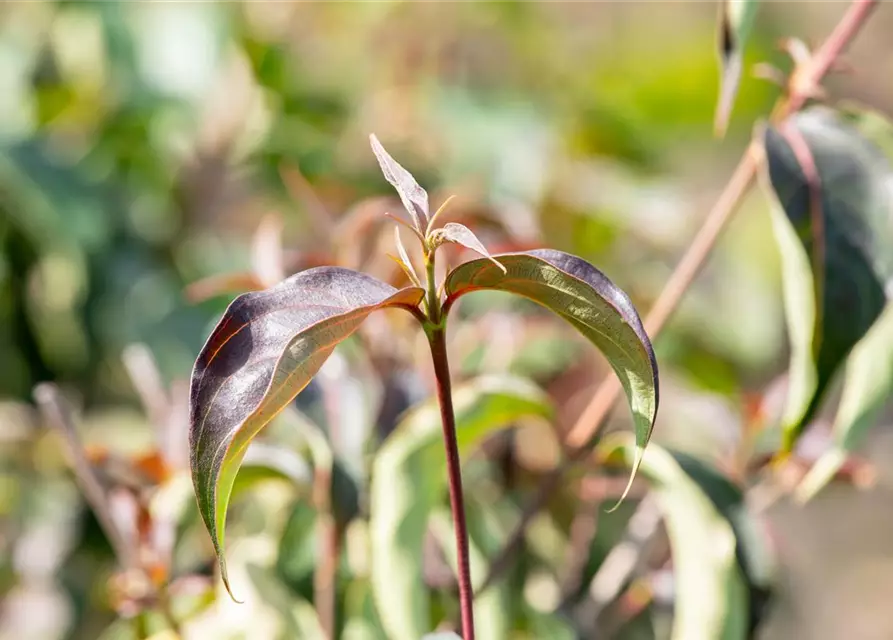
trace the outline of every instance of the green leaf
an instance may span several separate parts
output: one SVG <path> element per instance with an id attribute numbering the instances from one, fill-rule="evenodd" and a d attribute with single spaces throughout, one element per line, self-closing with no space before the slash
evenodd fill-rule
<path id="1" fill-rule="evenodd" d="M 642 472 L 649 480 L 663 515 L 670 541 L 677 595 L 671 640 L 742 640 L 748 636 L 748 596 L 736 558 L 736 539 L 731 525 L 697 483 L 668 451 L 653 444 L 645 453 L 642 462 Z M 604 440 L 598 451 L 608 458 L 620 452 L 628 465 L 636 460 L 636 448 L 626 434 Z"/>
<path id="2" fill-rule="evenodd" d="M 422 576 L 423 541 L 431 512 L 444 500 L 447 488 L 447 474 L 440 415 L 437 404 L 432 400 L 409 413 L 385 442 L 374 459 L 370 492 L 371 581 L 382 624 L 391 640 L 417 640 L 433 627 L 429 618 L 429 595 Z M 510 377 L 482 377 L 456 387 L 453 394 L 460 452 L 468 452 L 486 436 L 524 417 L 550 417 L 551 410 L 544 393 L 528 381 Z"/>
<path id="3" fill-rule="evenodd" d="M 225 517 L 233 483 L 248 445 L 258 432 L 286 407 L 311 380 L 338 343 L 349 337 L 372 311 L 387 307 L 417 306 L 424 293 L 418 288 L 396 289 L 369 276 L 343 268 L 321 267 L 298 273 L 266 291 L 248 293 L 235 299 L 213 331 L 198 357 L 192 374 L 190 393 L 190 444 L 192 477 L 201 513 L 217 553 L 224 582 L 232 595 L 227 576 L 223 551 Z"/>
<path id="4" fill-rule="evenodd" d="M 744 48 L 752 28 L 757 9 L 757 0 L 724 0 L 719 18 L 719 26 L 720 90 L 713 128 L 718 136 L 725 133 L 738 89 L 742 73 Z"/>
<path id="5" fill-rule="evenodd" d="M 447 276 L 445 287 L 449 304 L 458 297 L 472 291 L 485 289 L 511 292 L 527 297 L 563 317 L 600 350 L 619 378 L 627 397 L 633 415 L 639 460 L 650 439 L 658 407 L 659 393 L 658 367 L 650 340 L 629 297 L 596 268 L 580 258 L 558 251 L 542 249 L 527 252 L 504 254 L 496 256 L 505 269 L 504 273 L 487 260 L 476 260 L 460 265 Z M 622 501 L 630 487 L 638 467 L 638 462 L 633 467 Z"/>
<path id="6" fill-rule="evenodd" d="M 762 137 L 766 154 L 765 181 L 776 207 L 772 207 L 774 232 L 781 252 L 785 308 L 791 345 L 789 388 L 782 424 L 785 435 L 782 449 L 789 452 L 817 408 L 830 381 L 854 345 L 863 337 L 881 313 L 886 303 L 885 286 L 893 271 L 893 235 L 890 228 L 890 165 L 877 148 L 835 112 L 825 108 L 812 108 L 789 119 L 781 129 L 767 127 Z"/>
<path id="7" fill-rule="evenodd" d="M 893 305 L 888 305 L 884 312 L 864 337 L 855 347 L 847 360 L 843 392 L 833 425 L 834 446 L 821 456 L 801 482 L 796 491 L 796 498 L 802 502 L 809 500 L 832 479 L 851 453 L 861 444 L 864 434 L 875 422 L 882 408 L 888 403 L 893 390 Z"/>
<path id="8" fill-rule="evenodd" d="M 488 557 L 498 554 L 507 539 L 508 531 L 495 531 L 499 525 L 470 500 L 466 505 L 466 515 L 469 538 L 469 559 L 471 574 L 475 579 L 473 587 L 476 591 L 489 571 Z M 475 597 L 474 604 L 476 633 L 483 638 L 508 638 L 512 629 L 511 612 L 511 585 L 504 582 Z M 455 542 L 455 532 L 450 513 L 445 508 L 431 515 L 431 527 L 452 570 L 457 571 L 457 562 Z"/>

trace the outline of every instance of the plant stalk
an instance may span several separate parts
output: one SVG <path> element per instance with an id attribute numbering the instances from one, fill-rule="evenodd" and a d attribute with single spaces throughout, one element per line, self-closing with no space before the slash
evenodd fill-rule
<path id="1" fill-rule="evenodd" d="M 760 144 L 751 142 L 723 191 L 646 317 L 643 325 L 653 340 L 676 310 L 684 295 L 702 268 L 727 224 L 754 182 L 760 165 Z M 568 469 L 587 454 L 591 444 L 597 437 L 621 391 L 619 381 L 612 377 L 603 382 L 568 434 L 567 443 L 569 447 L 567 459 L 544 478 L 537 493 L 527 506 L 505 546 L 492 563 L 489 572 L 479 590 L 481 592 L 506 570 L 529 524 L 561 482 Z M 818 85 L 863 26 L 877 5 L 879 0 L 854 0 L 835 28 L 805 66 L 795 70 L 796 81 L 791 83 L 790 93 L 778 103 L 772 114 L 772 119 L 777 122 L 798 111 L 814 93 Z"/>
<path id="2" fill-rule="evenodd" d="M 456 539 L 458 579 L 462 635 L 463 640 L 474 640 L 473 597 L 469 558 L 468 534 L 466 522 L 455 418 L 452 401 L 450 375 L 447 355 L 445 326 L 434 326 L 427 332 L 432 356 L 436 381 L 438 401 L 440 407 L 448 471 L 450 501 Z"/>

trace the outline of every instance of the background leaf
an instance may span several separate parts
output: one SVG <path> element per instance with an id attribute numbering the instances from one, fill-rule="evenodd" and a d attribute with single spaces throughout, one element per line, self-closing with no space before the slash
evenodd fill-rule
<path id="1" fill-rule="evenodd" d="M 567 320 L 602 352 L 619 378 L 627 397 L 633 416 L 639 457 L 650 439 L 659 401 L 658 367 L 651 342 L 629 297 L 594 266 L 582 259 L 559 251 L 541 249 L 522 253 L 503 254 L 496 257 L 505 269 L 505 274 L 487 260 L 476 260 L 460 265 L 448 275 L 445 287 L 448 296 L 453 299 L 475 290 L 487 289 L 511 292 L 524 296 L 542 305 Z M 630 479 L 630 485 L 639 465 L 634 463 Z"/>
<path id="2" fill-rule="evenodd" d="M 719 22 L 720 88 L 714 123 L 714 131 L 720 135 L 725 133 L 738 89 L 742 72 L 744 47 L 752 29 L 757 7 L 757 0 L 723 0 Z"/>
<path id="3" fill-rule="evenodd" d="M 672 640 L 734 640 L 746 638 L 748 633 L 748 595 L 736 558 L 736 541 L 732 526 L 717 509 L 713 502 L 667 450 L 653 444 L 646 450 L 642 463 L 643 474 L 648 478 L 663 515 L 670 540 L 674 569 L 676 601 Z M 635 461 L 635 446 L 626 435 L 619 434 L 604 441 L 599 447 L 599 452 L 607 457 L 621 453 L 628 465 Z"/>
<path id="4" fill-rule="evenodd" d="M 806 146 L 819 180 L 812 188 L 795 150 L 782 132 L 769 126 L 764 133 L 768 186 L 779 206 L 773 208 L 773 227 L 781 253 L 785 304 L 791 347 L 791 360 L 788 398 L 783 418 L 784 450 L 789 451 L 815 411 L 830 380 L 855 343 L 863 337 L 880 314 L 886 302 L 885 286 L 893 270 L 893 236 L 890 229 L 890 167 L 877 147 L 860 136 L 857 130 L 828 108 L 814 108 L 794 116 L 784 126 Z M 817 190 L 817 207 L 810 204 L 810 189 Z"/>
<path id="5" fill-rule="evenodd" d="M 447 487 L 446 461 L 442 441 L 440 415 L 436 402 L 429 401 L 409 414 L 386 441 L 374 460 L 370 493 L 371 579 L 382 625 L 393 640 L 417 640 L 433 627 L 429 618 L 429 595 L 422 576 L 423 541 L 432 510 L 443 501 Z M 468 452 L 486 436 L 524 417 L 549 417 L 551 410 L 543 392 L 526 380 L 509 377 L 482 377 L 456 387 L 453 395 L 460 452 Z"/>
<path id="6" fill-rule="evenodd" d="M 855 346 L 847 361 L 843 391 L 832 429 L 834 437 L 833 447 L 818 459 L 797 489 L 797 498 L 801 501 L 807 501 L 831 480 L 846 460 L 847 456 L 859 446 L 865 433 L 874 423 L 878 415 L 893 393 L 893 305 L 888 305 L 884 312 L 862 340 Z"/>
<path id="7" fill-rule="evenodd" d="M 417 288 L 398 290 L 369 276 L 343 268 L 321 267 L 302 272 L 265 291 L 241 295 L 230 305 L 200 353 L 193 371 L 190 393 L 190 442 L 192 474 L 201 513 L 210 534 L 219 558 L 224 582 L 228 585 L 223 554 L 224 523 L 231 489 L 249 441 L 306 386 L 331 353 L 337 343 L 349 337 L 372 311 L 389 306 L 418 304 L 423 292 Z"/>

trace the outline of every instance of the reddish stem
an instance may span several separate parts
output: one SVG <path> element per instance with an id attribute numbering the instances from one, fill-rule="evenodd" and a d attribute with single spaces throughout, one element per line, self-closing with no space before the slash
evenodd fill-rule
<path id="1" fill-rule="evenodd" d="M 473 595 L 470 570 L 468 540 L 455 418 L 452 401 L 450 376 L 446 345 L 445 328 L 441 326 L 430 329 L 428 334 L 437 386 L 437 394 L 440 407 L 448 471 L 450 501 L 456 539 L 458 580 L 462 634 L 463 640 L 474 640 L 473 605 Z"/>

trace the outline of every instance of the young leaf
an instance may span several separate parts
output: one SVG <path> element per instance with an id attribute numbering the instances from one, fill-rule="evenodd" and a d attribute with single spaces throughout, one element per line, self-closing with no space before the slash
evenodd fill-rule
<path id="1" fill-rule="evenodd" d="M 374 458 L 370 491 L 371 581 L 383 628 L 392 640 L 417 640 L 431 628 L 429 598 L 422 574 L 423 543 L 430 513 L 444 500 L 447 489 L 446 463 L 439 410 L 435 401 L 431 400 L 409 413 L 387 440 Z M 528 381 L 510 377 L 486 377 L 473 380 L 456 388 L 453 393 L 459 451 L 468 451 L 489 434 L 527 416 L 550 417 L 551 410 L 544 393 Z"/>
<path id="2" fill-rule="evenodd" d="M 649 479 L 665 520 L 672 553 L 677 596 L 671 639 L 676 640 L 744 640 L 748 635 L 748 596 L 736 558 L 736 541 L 732 527 L 709 498 L 669 452 L 653 444 L 645 453 L 642 462 L 642 473 Z M 627 464 L 635 464 L 638 449 L 626 434 L 616 434 L 620 437 L 610 437 L 599 446 L 599 452 L 606 458 L 621 452 Z"/>
<path id="3" fill-rule="evenodd" d="M 404 272 L 412 283 L 417 286 L 421 286 L 421 282 L 417 275 L 407 252 L 402 242 L 400 234 L 399 227 L 395 226 L 394 230 L 395 234 L 395 242 L 399 254 L 399 258 L 395 258 L 391 256 Z"/>
<path id="4" fill-rule="evenodd" d="M 639 459 L 650 439 L 658 407 L 659 393 L 658 367 L 653 349 L 639 317 L 628 296 L 595 267 L 580 258 L 554 250 L 541 249 L 522 253 L 496 255 L 504 270 L 496 270 L 490 261 L 479 259 L 460 265 L 447 276 L 445 289 L 450 301 L 472 291 L 486 289 L 512 292 L 526 297 L 544 306 L 565 319 L 602 352 L 617 375 L 627 396 L 634 421 Z M 639 465 L 634 464 L 627 488 L 628 492 Z"/>
<path id="5" fill-rule="evenodd" d="M 757 7 L 757 0 L 724 0 L 720 11 L 719 24 L 720 89 L 714 124 L 715 134 L 722 136 L 725 132 L 738 89 L 742 72 L 744 47 L 752 27 Z"/>
<path id="6" fill-rule="evenodd" d="M 430 236 L 434 245 L 437 246 L 446 242 L 450 242 L 461 245 L 478 253 L 484 256 L 491 261 L 505 273 L 505 267 L 492 257 L 486 248 L 470 229 L 463 225 L 458 223 L 448 223 L 442 227 L 433 231 Z"/>
<path id="7" fill-rule="evenodd" d="M 380 165 L 383 174 L 386 179 L 397 191 L 404 206 L 414 222 L 416 228 L 421 232 L 426 228 L 429 214 L 428 194 L 416 181 L 413 176 L 390 156 L 380 143 L 376 136 L 372 133 L 370 140 L 373 151 Z"/>
<path id="8" fill-rule="evenodd" d="M 319 267 L 296 274 L 270 289 L 241 295 L 231 303 L 199 355 L 192 374 L 190 392 L 190 444 L 192 477 L 201 513 L 217 553 L 224 581 L 229 589 L 223 553 L 224 523 L 232 485 L 250 440 L 306 386 L 337 345 L 356 330 L 369 313 L 381 308 L 416 306 L 424 295 L 420 288 L 396 289 L 367 275 L 337 267 Z"/>
<path id="9" fill-rule="evenodd" d="M 886 301 L 885 284 L 893 272 L 893 235 L 890 228 L 890 167 L 880 151 L 834 112 L 824 108 L 812 108 L 789 119 L 783 132 L 769 126 L 762 135 L 766 157 L 765 181 L 773 200 L 773 226 L 781 254 L 785 305 L 791 345 L 790 383 L 782 424 L 785 434 L 783 451 L 790 451 L 820 402 L 830 380 L 853 346 L 863 337 L 881 313 Z"/>

